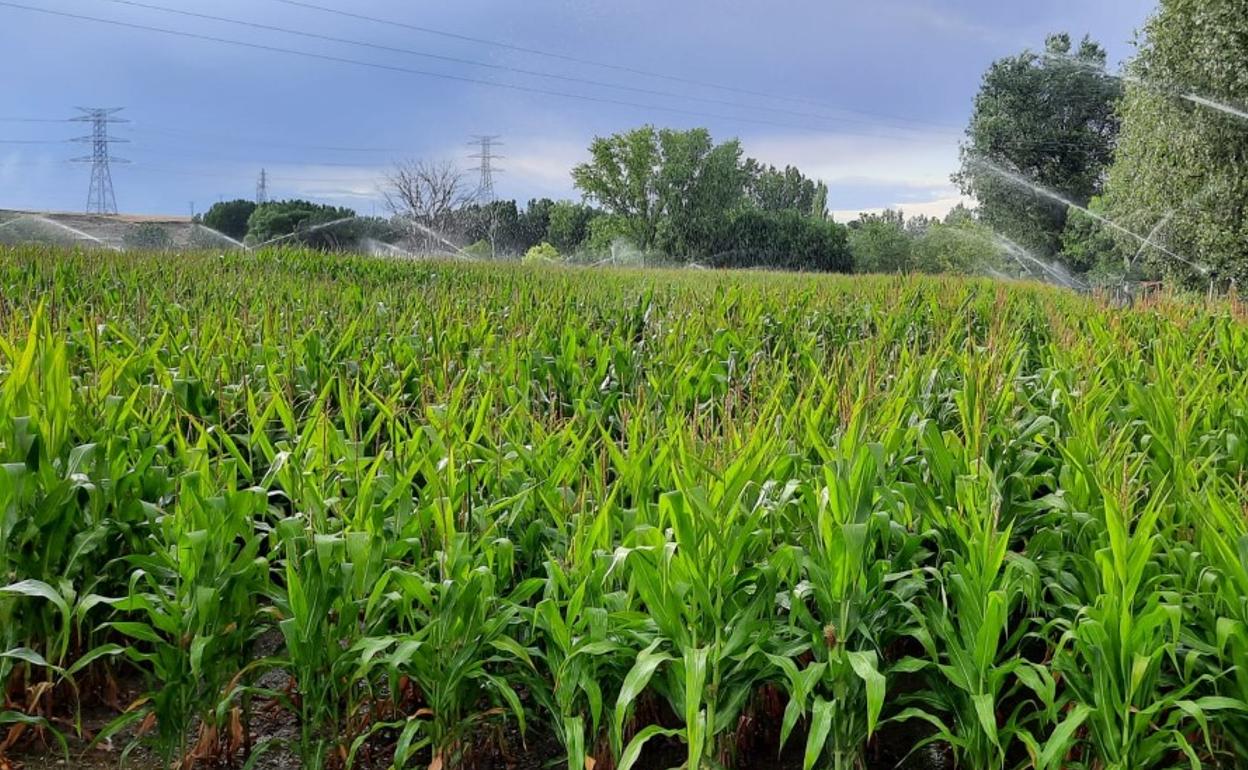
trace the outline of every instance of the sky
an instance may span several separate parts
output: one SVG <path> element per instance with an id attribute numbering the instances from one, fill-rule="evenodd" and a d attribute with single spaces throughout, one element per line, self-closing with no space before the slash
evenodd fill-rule
<path id="1" fill-rule="evenodd" d="M 580 198 L 569 175 L 593 138 L 649 123 L 676 128 L 707 127 L 717 140 L 740 138 L 746 155 L 778 166 L 793 165 L 830 185 L 829 206 L 839 221 L 886 208 L 940 216 L 961 200 L 949 177 L 957 168 L 957 146 L 983 73 L 993 60 L 1040 46 L 1050 31 L 1090 34 L 1108 49 L 1111 66 L 1129 59 L 1135 34 L 1155 6 L 1154 0 L 599 0 L 458 0 L 440 3 L 393 0 L 0 0 L 0 208 L 76 211 L 86 207 L 91 165 L 69 162 L 91 150 L 70 140 L 88 133 L 90 124 L 68 122 L 78 107 L 120 107 L 111 153 L 132 162 L 111 166 L 117 205 L 125 213 L 188 214 L 223 199 L 254 198 L 260 169 L 267 170 L 270 198 L 296 197 L 351 207 L 361 214 L 384 214 L 383 179 L 395 162 L 416 159 L 453 162 L 472 175 L 472 135 L 501 135 L 495 187 L 499 198 Z"/>

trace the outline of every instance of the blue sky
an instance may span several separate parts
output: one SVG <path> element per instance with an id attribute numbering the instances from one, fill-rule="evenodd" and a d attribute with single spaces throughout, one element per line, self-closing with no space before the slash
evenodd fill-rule
<path id="1" fill-rule="evenodd" d="M 382 213 L 379 186 L 386 169 L 398 158 L 450 160 L 469 168 L 470 134 L 502 134 L 505 145 L 495 188 L 503 198 L 577 197 L 568 174 L 593 137 L 648 123 L 677 127 L 707 126 L 718 139 L 740 137 L 747 154 L 777 165 L 792 164 L 830 183 L 830 205 L 842 220 L 857 211 L 899 206 L 910 212 L 940 213 L 958 201 L 947 177 L 956 167 L 957 140 L 983 72 L 994 59 L 1040 44 L 1050 30 L 1092 35 L 1106 46 L 1115 65 L 1130 57 L 1132 38 L 1154 6 L 1153 0 L 754 0 L 514 1 L 307 0 L 317 5 L 578 59 L 556 58 L 292 6 L 277 0 L 142 0 L 153 5 L 364 42 L 383 50 L 190 17 L 106 0 L 11 0 L 20 5 L 382 65 L 371 67 L 201 40 L 0 6 L 0 207 L 80 211 L 85 206 L 90 167 L 65 162 L 89 148 L 61 141 L 85 133 L 83 124 L 16 122 L 13 118 L 59 119 L 73 115 L 75 106 L 126 106 L 115 153 L 134 162 L 113 169 L 118 206 L 125 212 L 182 214 L 225 198 L 252 197 L 260 168 L 269 170 L 271 196 L 302 197 Z M 448 57 L 493 65 L 484 67 L 431 57 Z M 518 73 L 515 69 L 546 73 L 562 79 Z"/>

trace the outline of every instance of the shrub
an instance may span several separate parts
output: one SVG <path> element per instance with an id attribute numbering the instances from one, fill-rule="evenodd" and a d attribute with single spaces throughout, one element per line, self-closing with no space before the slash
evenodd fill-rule
<path id="1" fill-rule="evenodd" d="M 557 249 L 549 243 L 543 242 L 530 248 L 524 255 L 523 260 L 525 264 L 558 262 L 562 259 Z"/>
<path id="2" fill-rule="evenodd" d="M 173 239 L 164 228 L 154 223 L 145 223 L 126 233 L 124 240 L 126 247 L 135 250 L 146 250 L 153 251 L 170 249 L 173 245 Z"/>

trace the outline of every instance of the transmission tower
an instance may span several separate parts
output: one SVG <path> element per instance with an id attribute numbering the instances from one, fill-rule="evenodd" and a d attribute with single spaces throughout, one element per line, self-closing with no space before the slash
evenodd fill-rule
<path id="1" fill-rule="evenodd" d="M 479 201 L 483 204 L 488 204 L 495 201 L 495 194 L 493 180 L 493 173 L 502 173 L 502 169 L 493 166 L 493 162 L 504 157 L 494 153 L 494 148 L 502 146 L 502 142 L 498 141 L 501 137 L 497 135 L 474 135 L 470 146 L 475 146 L 479 150 L 468 157 L 480 161 L 476 169 L 480 174 L 480 179 L 477 195 Z"/>
<path id="2" fill-rule="evenodd" d="M 496 135 L 474 135 L 470 146 L 476 147 L 478 151 L 468 157 L 480 161 L 476 169 L 481 174 L 476 196 L 480 208 L 488 217 L 488 239 L 493 257 L 497 255 L 496 237 L 497 227 L 497 207 L 493 205 L 496 199 L 493 181 L 493 174 L 502 170 L 494 167 L 492 162 L 503 157 L 494 153 L 494 148 L 501 146 L 500 137 Z"/>
<path id="3" fill-rule="evenodd" d="M 110 144 L 127 142 L 128 140 L 113 138 L 108 135 L 108 124 L 130 122 L 114 116 L 124 108 L 79 108 L 80 115 L 69 120 L 77 122 L 88 122 L 92 124 L 91 136 L 77 137 L 74 141 L 92 145 L 92 155 L 74 158 L 73 162 L 90 163 L 92 167 L 87 207 L 87 213 L 106 214 L 117 214 L 117 209 L 111 175 L 110 163 L 128 163 L 123 159 L 110 156 Z"/>
<path id="4" fill-rule="evenodd" d="M 257 205 L 267 203 L 268 201 L 268 183 L 266 170 L 262 168 L 257 183 L 255 201 Z"/>

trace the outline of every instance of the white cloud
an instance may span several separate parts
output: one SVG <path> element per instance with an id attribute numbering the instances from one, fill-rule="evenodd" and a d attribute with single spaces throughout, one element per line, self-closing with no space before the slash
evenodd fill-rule
<path id="1" fill-rule="evenodd" d="M 290 165 L 282 166 L 267 167 L 270 195 L 277 198 L 298 197 L 351 205 L 362 213 L 371 213 L 373 209 L 361 207 L 360 203 L 380 203 L 383 197 L 381 192 L 388 168 L 371 166 L 352 167 L 348 166 Z"/>
<path id="2" fill-rule="evenodd" d="M 588 158 L 588 140 L 560 139 L 538 139 L 532 140 L 508 138 L 502 154 L 506 157 L 498 163 L 504 170 L 503 176 L 495 180 L 496 186 L 506 189 L 527 190 L 534 194 L 562 198 L 579 198 L 571 179 L 571 169 Z"/>
<path id="3" fill-rule="evenodd" d="M 920 215 L 929 217 L 942 218 L 954 208 L 960 204 L 971 206 L 975 205 L 973 199 L 963 196 L 954 194 L 923 201 L 898 202 L 888 206 L 866 209 L 850 209 L 831 211 L 834 221 L 842 223 L 852 222 L 864 214 L 879 214 L 886 210 L 902 210 L 907 217 Z"/>
<path id="4" fill-rule="evenodd" d="M 779 167 L 794 165 L 808 175 L 831 185 L 909 187 L 928 188 L 948 186 L 950 175 L 958 166 L 957 136 L 947 132 L 903 133 L 884 136 L 864 136 L 836 134 L 801 136 L 764 136 L 744 140 L 746 154 Z"/>

